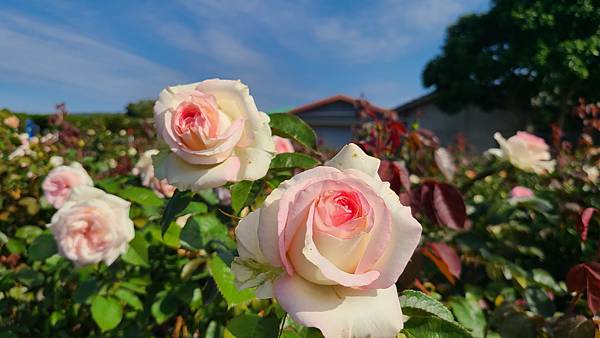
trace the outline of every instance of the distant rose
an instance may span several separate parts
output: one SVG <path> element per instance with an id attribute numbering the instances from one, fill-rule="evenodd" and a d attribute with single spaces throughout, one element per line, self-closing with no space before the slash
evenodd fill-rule
<path id="1" fill-rule="evenodd" d="M 554 171 L 555 161 L 551 159 L 549 148 L 543 139 L 526 132 L 520 131 L 515 135 L 505 140 L 500 133 L 495 133 L 494 137 L 500 145 L 500 149 L 490 149 L 489 152 L 508 161 L 517 168 L 540 175 L 541 174 L 550 173 Z"/>
<path id="2" fill-rule="evenodd" d="M 58 245 L 60 255 L 72 261 L 79 266 L 96 263 L 102 261 L 109 265 L 113 263 L 119 256 L 127 251 L 129 243 L 135 236 L 133 223 L 129 218 L 130 203 L 120 198 L 93 187 L 79 186 L 74 189 L 69 199 L 53 216 L 51 222 L 48 226 L 52 232 Z"/>
<path id="3" fill-rule="evenodd" d="M 70 196 L 72 189 L 78 186 L 93 186 L 93 181 L 92 179 L 81 165 L 79 162 L 74 162 L 68 166 L 59 166 L 51 170 L 43 181 L 42 186 L 46 200 L 56 208 L 60 208 Z"/>
<path id="4" fill-rule="evenodd" d="M 582 168 L 584 172 L 585 172 L 588 179 L 594 184 L 596 184 L 600 175 L 600 170 L 597 168 L 600 166 L 600 162 L 595 165 L 589 166 L 584 165 Z"/>
<path id="5" fill-rule="evenodd" d="M 10 115 L 12 116 L 6 117 L 3 121 L 3 123 L 10 128 L 17 129 L 19 126 L 20 125 L 20 121 L 18 117 L 14 115 Z"/>
<path id="6" fill-rule="evenodd" d="M 286 138 L 284 138 L 277 136 L 272 136 L 275 145 L 275 149 L 278 154 L 285 153 L 292 153 L 295 151 L 293 146 L 290 140 Z"/>
<path id="7" fill-rule="evenodd" d="M 166 179 L 159 180 L 155 175 L 152 160 L 152 156 L 157 154 L 160 152 L 155 149 L 151 149 L 144 152 L 134 167 L 132 171 L 134 175 L 139 175 L 143 186 L 149 187 L 160 197 L 172 197 L 176 188 L 168 183 Z"/>
<path id="8" fill-rule="evenodd" d="M 534 192 L 530 189 L 522 186 L 516 186 L 511 190 L 510 194 L 511 198 L 516 199 L 526 199 L 531 198 L 534 196 Z"/>
<path id="9" fill-rule="evenodd" d="M 407 264 L 420 240 L 421 226 L 412 216 L 410 208 L 401 204 L 398 197 L 377 174 L 380 161 L 367 155 L 356 145 L 349 144 L 323 166 L 307 170 L 280 184 L 266 199 L 263 206 L 242 219 L 236 229 L 239 255 L 231 265 L 239 288 L 257 287 L 256 295 L 265 298 L 273 296 L 295 321 L 304 325 L 319 328 L 326 337 L 394 337 L 403 326 L 403 319 L 395 283 Z"/>
<path id="10" fill-rule="evenodd" d="M 183 190 L 197 191 L 221 186 L 228 182 L 235 182 L 243 180 L 257 180 L 266 174 L 275 150 L 271 135 L 268 115 L 258 110 L 247 86 L 239 81 L 212 79 L 192 84 L 168 87 L 162 91 L 154 108 L 156 129 L 170 150 L 154 157 L 156 176 Z"/>

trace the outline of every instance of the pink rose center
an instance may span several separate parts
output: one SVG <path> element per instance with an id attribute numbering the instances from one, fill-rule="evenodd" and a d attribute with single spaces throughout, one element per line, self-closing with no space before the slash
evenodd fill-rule
<path id="1" fill-rule="evenodd" d="M 330 226 L 339 227 L 354 219 L 361 217 L 363 213 L 360 199 L 355 192 L 343 191 L 327 191 L 320 198 L 317 205 L 317 212 L 326 225 Z"/>
<path id="2" fill-rule="evenodd" d="M 193 96 L 190 101 L 182 102 L 177 108 L 173 118 L 173 124 L 175 133 L 183 144 L 192 150 L 203 150 L 209 147 L 212 142 L 218 137 L 219 131 L 219 114 L 213 97 L 205 94 L 199 97 Z"/>

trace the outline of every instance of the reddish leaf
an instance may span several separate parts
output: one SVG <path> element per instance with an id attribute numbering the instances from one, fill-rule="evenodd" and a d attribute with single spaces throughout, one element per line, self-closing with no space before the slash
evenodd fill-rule
<path id="1" fill-rule="evenodd" d="M 582 213 L 580 219 L 580 221 L 577 228 L 581 233 L 581 239 L 582 241 L 586 241 L 588 232 L 589 224 L 591 218 L 596 210 L 595 208 L 586 208 Z"/>
<path id="2" fill-rule="evenodd" d="M 410 184 L 409 175 L 408 171 L 403 164 L 397 161 L 393 162 L 392 161 L 382 160 L 378 169 L 378 173 L 381 179 L 390 183 L 391 189 L 398 194 L 404 191 L 409 192 L 410 190 Z"/>
<path id="3" fill-rule="evenodd" d="M 567 274 L 566 283 L 569 291 L 581 293 L 587 289 L 587 303 L 590 310 L 593 314 L 600 312 L 600 263 L 594 262 L 585 263 L 579 264 L 571 268 Z"/>
<path id="4" fill-rule="evenodd" d="M 423 247 L 422 251 L 424 256 L 428 257 L 438 268 L 450 283 L 454 285 L 457 278 L 460 278 L 461 270 L 462 268 L 460 259 L 454 248 L 453 248 L 442 242 L 437 242 L 435 243 L 429 243 Z"/>
<path id="5" fill-rule="evenodd" d="M 465 204 L 461 194 L 455 187 L 449 184 L 429 180 L 424 182 L 420 187 L 411 194 L 412 201 L 411 206 L 413 209 L 413 214 L 420 211 L 424 212 L 430 220 L 440 225 L 446 226 L 455 230 L 465 230 L 467 217 Z"/>
<path id="6" fill-rule="evenodd" d="M 433 193 L 433 203 L 438 221 L 438 223 L 445 225 L 450 228 L 457 230 L 464 229 L 466 219 L 467 219 L 465 204 L 459 191 L 451 185 L 443 183 L 439 183 L 435 185 Z"/>

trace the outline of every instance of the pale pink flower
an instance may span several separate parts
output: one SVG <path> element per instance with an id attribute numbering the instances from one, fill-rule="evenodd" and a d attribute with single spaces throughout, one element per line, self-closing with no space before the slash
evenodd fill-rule
<path id="1" fill-rule="evenodd" d="M 73 188 L 80 186 L 93 186 L 93 181 L 92 179 L 81 165 L 79 162 L 74 162 L 67 166 L 59 166 L 51 170 L 43 181 L 42 186 L 46 200 L 57 209 L 61 207 L 69 197 Z"/>
<path id="2" fill-rule="evenodd" d="M 133 223 L 129 218 L 130 203 L 118 197 L 106 193 L 102 190 L 86 186 L 79 186 L 74 189 L 69 199 L 53 216 L 51 222 L 48 226 L 52 232 L 57 243 L 60 255 L 72 261 L 78 266 L 96 263 L 101 261 L 110 266 L 119 256 L 128 250 L 128 242 L 133 239 L 135 234 Z"/>
<path id="3" fill-rule="evenodd" d="M 521 186 L 515 186 L 510 192 L 510 197 L 514 199 L 528 199 L 534 197 L 534 193 L 531 189 Z"/>
<path id="4" fill-rule="evenodd" d="M 325 337 L 394 337 L 403 326 L 403 319 L 395 283 L 410 259 L 420 239 L 421 226 L 412 216 L 410 208 L 401 204 L 398 197 L 377 174 L 380 161 L 367 155 L 356 145 L 349 144 L 323 166 L 307 170 L 280 184 L 266 199 L 263 206 L 242 219 L 236 229 L 239 255 L 231 266 L 239 288 L 257 287 L 256 294 L 262 298 L 274 297 L 296 322 L 320 329 Z"/>
<path id="5" fill-rule="evenodd" d="M 150 187 L 154 191 L 157 196 L 171 198 L 177 188 L 168 183 L 166 179 L 159 180 L 159 179 L 155 177 L 154 168 L 152 161 L 152 156 L 157 154 L 160 152 L 155 149 L 151 149 L 144 152 L 132 170 L 132 174 L 140 176 L 143 186 Z"/>
<path id="6" fill-rule="evenodd" d="M 526 132 L 520 131 L 516 134 L 508 139 L 504 139 L 500 133 L 495 133 L 494 137 L 500 145 L 500 149 L 489 149 L 488 152 L 499 157 L 509 161 L 514 166 L 522 170 L 535 173 L 539 175 L 554 172 L 555 161 L 551 159 L 551 155 L 549 151 L 549 147 L 543 139 Z"/>
<path id="7" fill-rule="evenodd" d="M 20 121 L 18 117 L 14 115 L 10 115 L 12 116 L 6 117 L 3 121 L 3 123 L 10 128 L 15 129 L 16 129 L 19 127 L 20 123 Z"/>
<path id="8" fill-rule="evenodd" d="M 275 144 L 275 149 L 278 154 L 285 153 L 292 153 L 295 151 L 293 146 L 290 140 L 286 138 L 284 138 L 277 136 L 272 136 L 274 144 Z"/>
<path id="9" fill-rule="evenodd" d="M 161 138 L 170 149 L 153 158 L 157 176 L 182 190 L 197 191 L 221 186 L 228 182 L 235 182 L 243 180 L 255 180 L 261 178 L 266 174 L 275 150 L 271 135 L 268 115 L 258 110 L 247 87 L 239 81 L 212 79 L 192 84 L 168 87 L 162 91 L 154 107 L 156 127 Z"/>

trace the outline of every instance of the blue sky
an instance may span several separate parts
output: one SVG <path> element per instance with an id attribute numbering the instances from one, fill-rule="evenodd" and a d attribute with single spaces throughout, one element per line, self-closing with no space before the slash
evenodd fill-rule
<path id="1" fill-rule="evenodd" d="M 142 98 L 154 98 L 164 86 L 198 81 L 208 78 L 238 78 L 248 85 L 260 109 L 265 111 L 294 106 L 339 93 L 355 96 L 363 95 L 374 103 L 386 107 L 392 107 L 425 93 L 420 75 L 425 63 L 438 52 L 444 38 L 445 27 L 463 14 L 484 11 L 489 5 L 487 0 L 444 0 L 316 1 L 225 0 L 123 1 L 39 1 L 3 0 L 0 4 L 0 106 L 19 111 L 36 112 L 51 112 L 55 103 L 65 101 L 72 112 L 122 111 L 126 103 Z"/>

